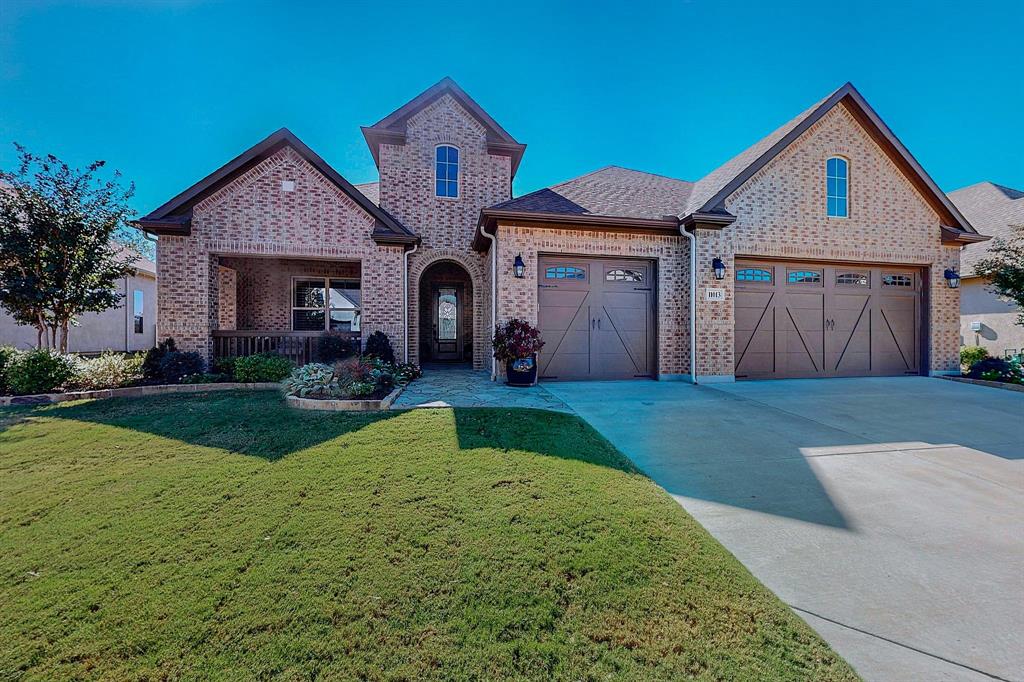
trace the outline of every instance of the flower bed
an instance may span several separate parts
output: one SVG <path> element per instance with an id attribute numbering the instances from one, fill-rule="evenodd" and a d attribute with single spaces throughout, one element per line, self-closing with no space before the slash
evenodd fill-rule
<path id="1" fill-rule="evenodd" d="M 286 395 L 286 401 L 288 405 L 299 409 L 333 411 L 372 411 L 389 410 L 405 387 L 400 385 L 381 399 L 365 399 L 304 398 L 292 395 Z"/>
<path id="2" fill-rule="evenodd" d="M 266 382 L 253 383 L 223 382 L 221 383 L 157 385 L 146 385 L 122 388 L 25 395 L 7 396 L 0 396 L 0 407 L 7 406 L 56 403 L 77 400 L 115 398 L 133 398 L 170 393 L 195 393 L 232 390 L 271 390 L 280 388 L 280 383 Z"/>
<path id="3" fill-rule="evenodd" d="M 421 372 L 418 366 L 411 364 L 393 364 L 373 355 L 339 361 L 331 365 L 324 363 L 310 363 L 294 370 L 290 376 L 282 382 L 289 405 L 305 409 L 356 411 L 388 409 L 405 385 L 419 377 Z"/>

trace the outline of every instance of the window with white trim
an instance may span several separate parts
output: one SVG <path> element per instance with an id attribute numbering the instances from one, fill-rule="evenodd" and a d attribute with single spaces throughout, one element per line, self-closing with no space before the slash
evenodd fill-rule
<path id="1" fill-rule="evenodd" d="M 450 198 L 458 198 L 459 194 L 459 148 L 449 145 L 440 145 L 436 147 L 435 166 L 435 192 L 437 197 Z"/>
<path id="2" fill-rule="evenodd" d="M 133 316 L 134 334 L 140 334 L 144 333 L 144 294 L 142 290 L 137 289 L 133 291 Z"/>
<path id="3" fill-rule="evenodd" d="M 361 299 L 360 282 L 356 280 L 312 277 L 297 277 L 293 279 L 292 294 L 292 331 L 360 331 L 361 309 Z"/>
<path id="4" fill-rule="evenodd" d="M 838 156 L 827 159 L 826 164 L 827 204 L 827 216 L 832 217 L 844 218 L 848 217 L 849 169 L 848 161 L 844 158 Z"/>

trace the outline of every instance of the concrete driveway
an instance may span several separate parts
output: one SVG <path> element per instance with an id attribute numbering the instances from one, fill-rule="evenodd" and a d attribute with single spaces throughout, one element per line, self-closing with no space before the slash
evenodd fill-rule
<path id="1" fill-rule="evenodd" d="M 868 680 L 1024 680 L 1024 394 L 923 377 L 747 382 L 712 387 L 662 382 L 551 383 L 543 385 L 599 430 L 674 497 L 759 578 L 834 646 Z"/>

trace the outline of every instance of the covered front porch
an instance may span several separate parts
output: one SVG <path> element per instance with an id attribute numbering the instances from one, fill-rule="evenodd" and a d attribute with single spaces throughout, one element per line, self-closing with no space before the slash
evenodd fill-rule
<path id="1" fill-rule="evenodd" d="M 321 260 L 293 258 L 216 255 L 211 260 L 211 334 L 213 360 L 271 352 L 288 357 L 299 366 L 319 359 L 320 340 L 327 335 L 344 337 L 361 346 L 363 322 L 362 269 L 359 261 Z"/>

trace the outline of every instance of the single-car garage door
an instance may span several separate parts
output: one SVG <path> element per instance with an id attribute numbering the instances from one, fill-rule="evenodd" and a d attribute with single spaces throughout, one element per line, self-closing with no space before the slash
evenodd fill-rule
<path id="1" fill-rule="evenodd" d="M 540 378 L 568 380 L 649 377 L 654 373 L 655 311 L 654 268 L 652 261 L 557 257 L 540 257 L 538 279 L 539 326 L 545 345 L 539 356 Z"/>
<path id="2" fill-rule="evenodd" d="M 736 287 L 735 308 L 735 353 L 737 378 L 876 376 L 918 374 L 920 370 L 921 316 L 921 271 L 910 268 L 737 260 L 735 268 Z"/>

